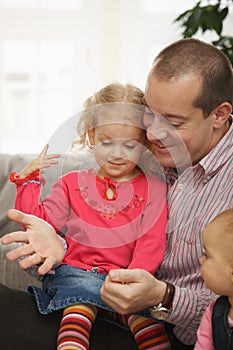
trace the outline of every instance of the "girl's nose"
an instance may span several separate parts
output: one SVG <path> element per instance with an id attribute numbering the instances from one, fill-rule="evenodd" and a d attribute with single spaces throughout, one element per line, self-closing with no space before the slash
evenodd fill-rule
<path id="1" fill-rule="evenodd" d="M 123 150 L 121 145 L 118 145 L 116 144 L 111 147 L 111 151 L 110 153 L 111 157 L 117 158 L 121 158 L 123 155 Z"/>

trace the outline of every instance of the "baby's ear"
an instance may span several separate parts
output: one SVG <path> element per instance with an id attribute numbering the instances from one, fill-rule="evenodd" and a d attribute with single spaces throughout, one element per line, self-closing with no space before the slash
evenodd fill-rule
<path id="1" fill-rule="evenodd" d="M 232 261 L 231 268 L 231 274 L 230 279 L 231 277 L 231 281 L 233 284 L 233 263 Z"/>

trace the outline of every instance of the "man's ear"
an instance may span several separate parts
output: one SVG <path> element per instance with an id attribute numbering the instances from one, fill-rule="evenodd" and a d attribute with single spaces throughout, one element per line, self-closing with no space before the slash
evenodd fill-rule
<path id="1" fill-rule="evenodd" d="M 232 111 L 232 107 L 230 103 L 228 102 L 224 102 L 218 106 L 214 109 L 212 113 L 214 114 L 214 127 L 217 128 L 217 129 L 222 127 L 227 121 Z"/>

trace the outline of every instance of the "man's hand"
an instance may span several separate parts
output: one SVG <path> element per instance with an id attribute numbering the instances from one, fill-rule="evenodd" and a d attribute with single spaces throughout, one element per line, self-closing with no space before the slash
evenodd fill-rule
<path id="1" fill-rule="evenodd" d="M 102 299 L 110 306 L 119 313 L 122 314 L 134 313 L 158 304 L 163 300 L 166 288 L 166 283 L 159 281 L 148 272 L 141 269 L 119 269 L 115 270 L 111 270 L 108 275 L 100 291 Z"/>
<path id="2" fill-rule="evenodd" d="M 45 221 L 35 216 L 26 214 L 20 211 L 14 209 L 8 210 L 8 217 L 12 220 L 22 224 L 26 227 L 26 231 L 20 231 L 14 232 L 4 235 L 1 239 L 1 244 L 6 245 L 15 242 L 25 243 L 7 253 L 6 256 L 9 261 L 13 261 L 20 258 L 19 263 L 22 269 L 26 269 L 37 264 L 41 264 L 37 272 L 42 275 L 46 274 L 55 264 L 59 264 L 63 259 L 65 254 L 64 246 L 59 239 L 55 230 Z"/>

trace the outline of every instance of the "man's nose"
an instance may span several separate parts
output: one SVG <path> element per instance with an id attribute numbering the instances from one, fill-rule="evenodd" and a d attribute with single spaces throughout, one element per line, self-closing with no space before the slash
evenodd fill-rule
<path id="1" fill-rule="evenodd" d="M 162 116 L 158 113 L 154 112 L 153 115 L 153 117 L 149 115 L 145 115 L 144 120 L 144 122 L 147 128 L 147 135 L 148 139 L 152 141 L 155 140 L 161 140 L 167 138 L 169 132 L 170 126 L 169 122 Z"/>
<path id="2" fill-rule="evenodd" d="M 150 141 L 158 140 L 162 140 L 167 138 L 169 133 L 169 127 L 166 121 L 164 121 L 155 117 L 148 127 L 147 130 L 147 136 Z"/>

